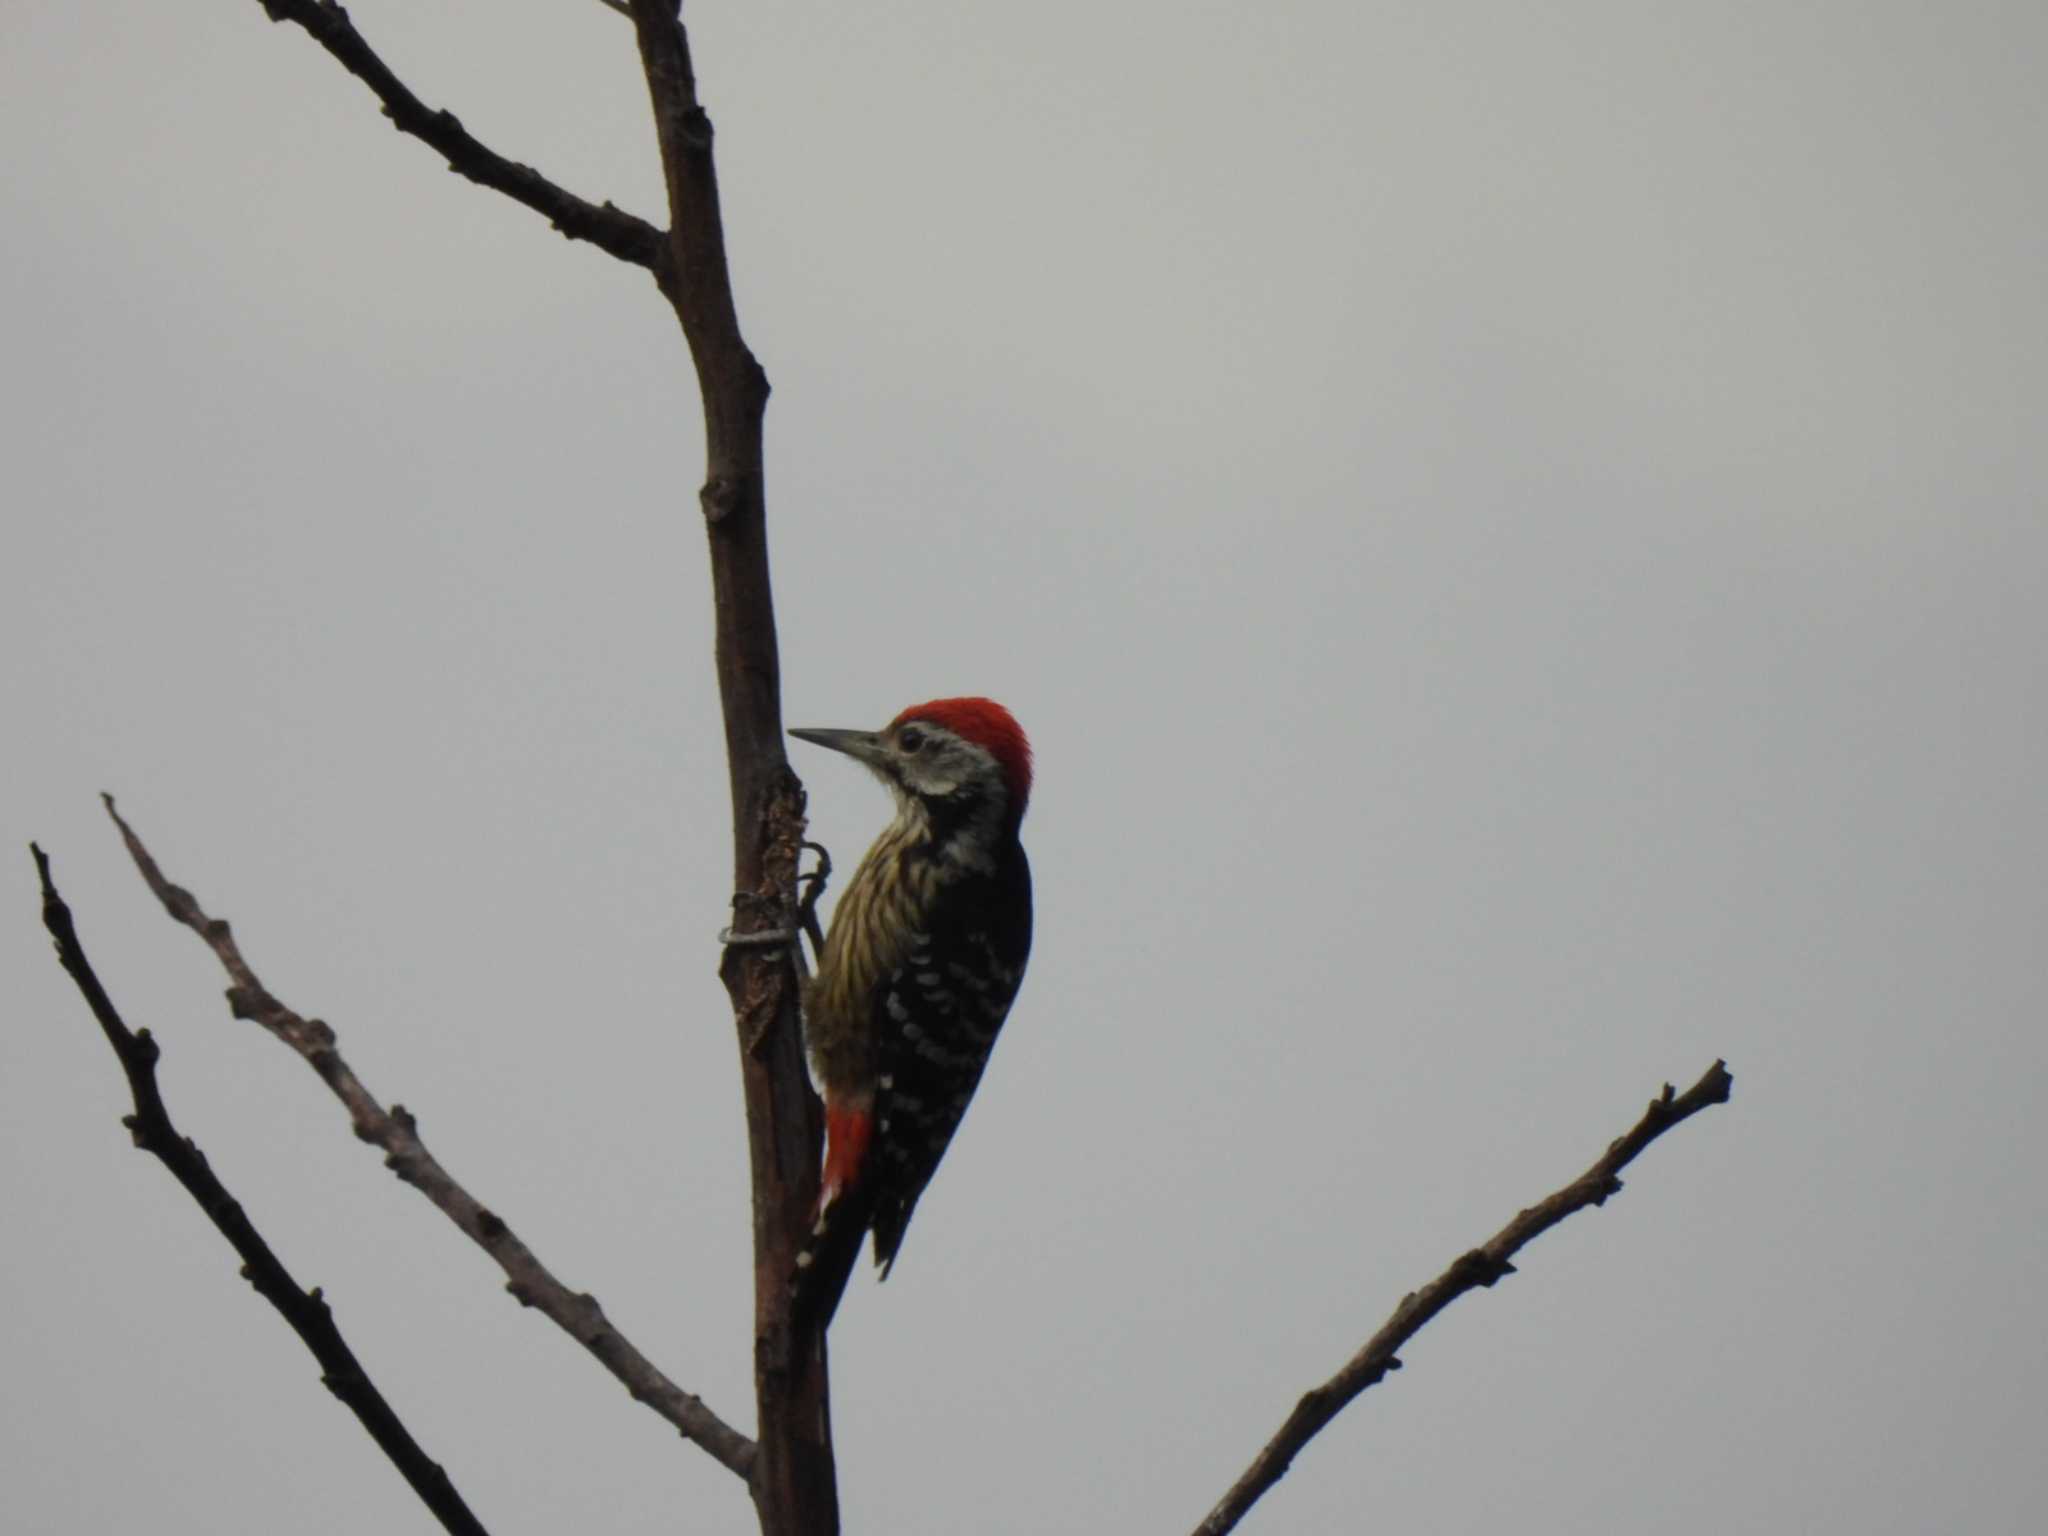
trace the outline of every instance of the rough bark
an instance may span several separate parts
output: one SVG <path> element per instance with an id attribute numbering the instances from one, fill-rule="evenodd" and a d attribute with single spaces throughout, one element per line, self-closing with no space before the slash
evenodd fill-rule
<path id="1" fill-rule="evenodd" d="M 649 89 L 670 206 L 670 261 L 661 281 L 686 338 L 701 390 L 707 474 L 700 494 L 714 597 L 715 653 L 727 748 L 733 814 L 735 934 L 794 928 L 797 863 L 804 832 L 804 794 L 786 760 L 780 707 L 779 666 L 767 551 L 763 435 L 768 379 L 741 335 L 728 272 L 709 118 L 698 98 L 689 45 L 676 0 L 631 0 L 630 8 Z M 829 1536 L 838 1529 L 825 1328 L 796 1325 L 789 1284 L 816 1194 L 821 1125 L 802 1056 L 793 933 L 788 946 L 729 946 L 720 969 L 736 1015 L 750 1146 L 756 1294 L 755 1347 L 759 1453 L 752 1484 L 764 1536 Z"/>

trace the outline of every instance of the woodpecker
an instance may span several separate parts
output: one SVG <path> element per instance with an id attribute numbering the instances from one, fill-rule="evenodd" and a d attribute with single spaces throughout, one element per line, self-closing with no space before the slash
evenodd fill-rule
<path id="1" fill-rule="evenodd" d="M 869 1209 L 875 1262 L 886 1279 L 914 1208 L 958 1128 L 1018 990 L 1032 941 L 1030 868 L 1018 834 L 1032 785 L 1032 753 L 1024 732 L 1006 708 L 983 697 L 938 699 L 903 710 L 883 730 L 795 729 L 791 736 L 850 756 L 870 768 L 894 794 L 896 815 L 867 852 L 837 904 L 803 1007 L 807 1062 L 826 1107 L 827 1141 L 819 1213 L 858 1186 Z"/>

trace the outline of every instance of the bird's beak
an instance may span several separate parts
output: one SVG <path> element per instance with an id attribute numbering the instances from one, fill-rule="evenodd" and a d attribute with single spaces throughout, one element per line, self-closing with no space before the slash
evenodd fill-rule
<path id="1" fill-rule="evenodd" d="M 872 767 L 878 767 L 885 761 L 886 751 L 879 733 L 859 730 L 814 728 L 791 728 L 788 734 L 800 740 L 848 755 Z"/>

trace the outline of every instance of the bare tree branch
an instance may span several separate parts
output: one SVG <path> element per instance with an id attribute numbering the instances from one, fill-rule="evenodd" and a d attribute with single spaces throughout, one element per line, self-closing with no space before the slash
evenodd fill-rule
<path id="1" fill-rule="evenodd" d="M 1239 1480 L 1197 1528 L 1194 1536 L 1223 1536 L 1288 1469 L 1293 1457 L 1355 1398 L 1401 1364 L 1395 1352 L 1450 1303 L 1472 1289 L 1491 1286 L 1516 1270 L 1510 1260 L 1523 1246 L 1579 1210 L 1600 1204 L 1623 1187 L 1618 1173 L 1660 1135 L 1705 1108 L 1730 1100 L 1733 1078 L 1719 1060 L 1682 1096 L 1667 1083 L 1639 1122 L 1577 1179 L 1517 1216 L 1485 1244 L 1464 1254 L 1428 1286 L 1405 1297 L 1381 1329 L 1329 1380 L 1306 1394 Z"/>
<path id="2" fill-rule="evenodd" d="M 715 621 L 715 643 L 733 808 L 735 923 L 719 969 L 734 1009 L 747 1114 L 754 1223 L 755 1347 L 759 1448 L 747 1465 L 762 1528 L 770 1536 L 828 1536 L 838 1528 L 825 1339 L 828 1317 L 795 1318 L 790 1284 L 815 1200 L 823 1123 L 804 1065 L 798 1007 L 800 946 L 745 943 L 750 936 L 797 921 L 796 876 L 804 829 L 804 793 L 783 752 L 777 643 L 766 544 L 763 429 L 769 382 L 740 332 L 727 262 L 708 116 L 700 103 L 679 0 L 626 0 L 648 82 L 669 201 L 670 229 L 664 233 L 608 205 L 598 209 L 479 146 L 450 115 L 425 108 L 369 48 L 334 0 L 260 0 L 272 18 L 296 22 L 378 95 L 395 124 L 441 150 L 455 170 L 545 212 L 563 231 L 651 269 L 679 319 L 698 376 L 706 442 L 706 476 L 699 495 L 708 538 Z M 396 1108 L 376 1128 L 401 1148 L 393 1163 L 414 1177 L 424 1156 Z M 328 1076 L 332 1047 L 310 1038 L 297 1047 Z M 250 1009 L 275 1002 L 237 981 Z"/>
<path id="3" fill-rule="evenodd" d="M 41 886 L 44 925 L 54 940 L 61 964 L 74 980 L 119 1059 L 129 1082 L 136 1112 L 123 1118 L 137 1147 L 159 1158 L 243 1259 L 242 1275 L 286 1320 L 321 1365 L 324 1384 L 357 1418 L 442 1526 L 454 1536 L 486 1536 L 485 1529 L 469 1509 L 442 1468 L 419 1445 L 344 1341 L 320 1288 L 302 1290 L 212 1169 L 195 1142 L 177 1133 L 155 1079 L 160 1049 L 149 1030 L 130 1031 L 99 981 L 78 939 L 72 914 L 53 884 L 48 857 L 38 845 L 30 844 Z"/>
<path id="4" fill-rule="evenodd" d="M 605 1316 L 594 1295 L 573 1292 L 556 1279 L 502 1219 L 471 1196 L 423 1146 L 413 1116 L 400 1104 L 385 1110 L 340 1055 L 335 1032 L 324 1021 L 302 1017 L 268 992 L 243 956 L 226 920 L 210 918 L 189 891 L 170 882 L 107 794 L 102 799 L 145 881 L 172 918 L 195 931 L 214 953 L 232 980 L 226 996 L 233 1016 L 256 1022 L 300 1054 L 348 1109 L 357 1137 L 385 1151 L 387 1168 L 416 1188 L 501 1266 L 515 1299 L 544 1313 L 602 1363 L 626 1389 L 735 1474 L 748 1479 L 756 1459 L 755 1444 L 721 1420 L 700 1399 L 677 1386 L 640 1353 Z"/>
<path id="5" fill-rule="evenodd" d="M 565 238 L 589 242 L 619 259 L 651 270 L 659 281 L 665 280 L 669 261 L 667 237 L 661 230 L 609 203 L 593 204 L 557 185 L 532 168 L 500 156 L 469 134 L 451 112 L 429 108 L 405 86 L 356 30 L 345 9 L 333 0 L 259 0 L 271 20 L 294 22 L 377 95 L 394 126 L 438 151 L 457 174 L 501 193 L 545 216 Z"/>
<path id="6" fill-rule="evenodd" d="M 708 541 L 714 605 L 715 645 L 732 794 L 736 932 L 794 926 L 797 864 L 804 832 L 804 795 L 784 755 L 776 633 L 767 553 L 763 436 L 768 379 L 741 335 L 728 269 L 709 118 L 700 101 L 678 0 L 629 0 L 662 157 L 670 213 L 671 275 L 663 284 L 688 343 L 700 386 L 707 460 L 700 500 Z M 720 970 L 734 1009 L 747 1114 L 754 1223 L 756 1392 L 760 1454 L 752 1487 L 763 1536 L 830 1536 L 839 1529 L 824 1321 L 793 1316 L 791 1281 L 816 1197 L 822 1125 L 803 1060 L 795 963 L 801 948 L 793 941 L 778 951 L 747 945 L 727 947 Z"/>

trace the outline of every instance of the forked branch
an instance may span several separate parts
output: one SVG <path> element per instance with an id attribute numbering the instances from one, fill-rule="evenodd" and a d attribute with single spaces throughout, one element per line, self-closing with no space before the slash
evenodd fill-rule
<path id="1" fill-rule="evenodd" d="M 782 732 L 778 649 L 768 560 L 763 434 L 768 378 L 743 338 L 732 290 L 713 152 L 713 125 L 700 97 L 679 0 L 629 0 L 669 196 L 672 275 L 663 285 L 688 344 L 701 394 L 707 474 L 699 496 L 709 553 L 717 669 L 731 789 L 738 933 L 790 924 L 804 827 L 804 793 L 787 763 Z M 720 969 L 735 1015 L 748 1129 L 754 1234 L 756 1403 L 760 1456 L 752 1485 L 763 1536 L 830 1536 L 839 1529 L 825 1328 L 793 1318 L 789 1284 L 817 1194 L 821 1120 L 802 1057 L 793 944 L 779 950 L 743 944 L 726 948 Z"/>
<path id="2" fill-rule="evenodd" d="M 321 1365 L 324 1384 L 356 1417 L 451 1536 L 486 1536 L 485 1530 L 453 1486 L 444 1469 L 425 1452 L 372 1381 L 341 1334 L 320 1289 L 305 1290 L 297 1283 L 214 1172 L 197 1144 L 176 1131 L 155 1078 L 160 1049 L 149 1030 L 132 1031 L 119 1014 L 84 953 L 71 912 L 54 885 L 47 855 L 31 844 L 41 888 L 44 924 L 56 945 L 59 960 L 80 991 L 118 1057 L 130 1086 L 135 1112 L 123 1119 L 137 1147 L 156 1156 L 194 1199 L 243 1260 L 242 1276 L 283 1316 Z"/>
<path id="3" fill-rule="evenodd" d="M 662 282 L 669 271 L 668 240 L 661 230 L 607 202 L 595 205 L 561 187 L 531 167 L 500 156 L 471 135 L 451 112 L 430 108 L 409 89 L 360 35 L 344 8 L 331 0 L 259 0 L 271 20 L 294 22 L 377 95 L 394 127 L 427 143 L 447 160 L 450 169 L 474 182 L 497 191 L 543 215 L 564 237 L 592 244 L 623 261 L 649 269 Z"/>
<path id="4" fill-rule="evenodd" d="M 741 1478 L 750 1476 L 756 1453 L 754 1443 L 659 1371 L 609 1322 L 593 1294 L 573 1292 L 555 1277 L 499 1216 L 471 1196 L 422 1144 L 413 1115 L 396 1103 L 386 1110 L 342 1058 L 334 1030 L 322 1020 L 302 1017 L 269 993 L 243 955 L 227 921 L 209 917 L 189 891 L 169 881 L 109 796 L 101 797 L 147 885 L 173 919 L 194 931 L 213 952 L 231 978 L 226 997 L 234 1017 L 256 1022 L 303 1057 L 347 1109 L 357 1137 L 384 1150 L 386 1166 L 429 1199 L 502 1268 L 514 1298 L 546 1315 L 593 1355 L 629 1392 Z"/>
<path id="5" fill-rule="evenodd" d="M 1601 1204 L 1623 1187 L 1618 1173 L 1660 1135 L 1707 1107 L 1729 1101 L 1733 1080 L 1722 1061 L 1716 1061 L 1697 1083 L 1680 1096 L 1667 1083 L 1639 1121 L 1579 1177 L 1534 1206 L 1522 1211 L 1488 1242 L 1462 1255 L 1423 1289 L 1405 1296 L 1388 1320 L 1332 1378 L 1305 1394 L 1281 1427 L 1196 1531 L 1194 1536 L 1223 1536 L 1287 1470 L 1294 1456 L 1358 1396 L 1401 1365 L 1396 1352 L 1426 1324 L 1460 1296 L 1516 1272 L 1511 1258 L 1533 1239 L 1581 1209 Z"/>
<path id="6" fill-rule="evenodd" d="M 742 337 L 732 291 L 712 149 L 712 124 L 700 101 L 679 0 L 625 0 L 633 23 L 662 160 L 671 225 L 662 231 L 609 205 L 594 206 L 481 146 L 450 114 L 426 108 L 371 50 L 334 0 L 260 0 L 270 16 L 300 25 L 378 96 L 395 125 L 438 149 L 458 172 L 544 213 L 563 232 L 651 270 L 684 331 L 700 388 L 707 466 L 699 497 L 709 543 L 717 666 L 732 794 L 736 933 L 740 939 L 790 920 L 803 830 L 804 794 L 783 753 L 777 644 L 767 555 L 763 447 L 768 378 Z M 734 1436 L 732 1466 L 746 1465 L 764 1533 L 773 1536 L 822 1536 L 838 1528 L 824 1328 L 793 1326 L 788 1283 L 815 1198 L 821 1122 L 801 1056 L 794 947 L 777 950 L 742 942 L 726 947 L 720 970 L 735 1011 L 749 1134 L 756 1278 L 755 1342 L 759 1448 Z M 378 1129 L 402 1147 L 402 1167 L 424 1168 L 424 1153 L 395 1108 Z M 251 1008 L 267 1009 L 275 1000 L 237 983 Z M 327 1048 L 309 1040 L 301 1052 L 325 1062 Z"/>

